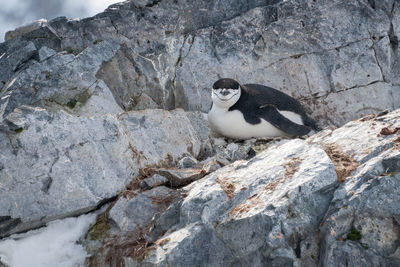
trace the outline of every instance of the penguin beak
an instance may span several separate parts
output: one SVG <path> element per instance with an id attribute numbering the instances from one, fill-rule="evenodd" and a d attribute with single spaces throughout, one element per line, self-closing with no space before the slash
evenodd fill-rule
<path id="1" fill-rule="evenodd" d="M 229 93 L 229 91 L 225 89 L 222 89 L 221 93 L 223 96 L 227 96 Z"/>

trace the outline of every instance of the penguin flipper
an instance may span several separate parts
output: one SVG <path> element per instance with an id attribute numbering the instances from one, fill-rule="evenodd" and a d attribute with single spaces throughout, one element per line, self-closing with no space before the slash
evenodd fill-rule
<path id="1" fill-rule="evenodd" d="M 257 114 L 259 117 L 264 119 L 287 134 L 295 136 L 301 136 L 305 135 L 310 132 L 310 128 L 306 126 L 298 124 L 290 120 L 284 116 L 278 111 L 274 105 L 262 105 L 258 110 Z"/>

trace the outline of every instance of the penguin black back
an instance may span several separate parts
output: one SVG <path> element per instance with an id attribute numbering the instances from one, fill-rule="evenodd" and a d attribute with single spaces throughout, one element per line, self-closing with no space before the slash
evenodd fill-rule
<path id="1" fill-rule="evenodd" d="M 245 111 L 243 112 L 248 112 L 256 107 L 261 107 L 270 105 L 281 111 L 290 111 L 300 115 L 304 123 L 304 125 L 309 127 L 316 131 L 320 130 L 316 123 L 313 119 L 309 118 L 305 112 L 299 101 L 288 95 L 280 91 L 270 87 L 262 85 L 256 84 L 246 84 L 241 86 L 242 90 L 242 97 L 228 110 L 234 110 L 236 109 Z"/>

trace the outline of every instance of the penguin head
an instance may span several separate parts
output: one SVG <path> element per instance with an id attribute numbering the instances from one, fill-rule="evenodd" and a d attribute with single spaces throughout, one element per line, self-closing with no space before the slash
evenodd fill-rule
<path id="1" fill-rule="evenodd" d="M 224 108 L 228 108 L 234 105 L 239 99 L 241 95 L 241 91 L 240 84 L 236 81 L 232 79 L 228 78 L 224 78 L 217 81 L 213 84 L 212 91 L 212 99 L 213 103 L 219 107 Z"/>

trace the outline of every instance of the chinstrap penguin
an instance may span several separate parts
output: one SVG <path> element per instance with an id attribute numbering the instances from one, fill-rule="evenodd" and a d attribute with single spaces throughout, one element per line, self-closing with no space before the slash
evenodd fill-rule
<path id="1" fill-rule="evenodd" d="M 226 137 L 238 139 L 246 139 L 260 137 L 270 138 L 273 137 L 287 137 L 302 136 L 308 133 L 312 130 L 319 130 L 314 120 L 308 117 L 301 105 L 297 100 L 282 92 L 266 86 L 255 84 L 246 84 L 242 85 L 233 79 L 225 78 L 215 82 L 212 88 L 212 107 L 208 114 L 208 118 L 211 129 L 215 132 Z"/>

